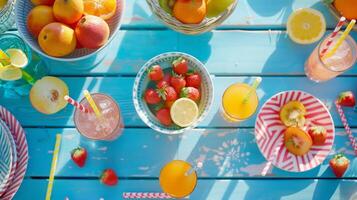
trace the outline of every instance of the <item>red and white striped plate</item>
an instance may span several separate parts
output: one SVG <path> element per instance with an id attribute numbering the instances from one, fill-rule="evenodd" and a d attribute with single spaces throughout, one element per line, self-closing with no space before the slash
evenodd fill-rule
<path id="1" fill-rule="evenodd" d="M 283 170 L 294 172 L 303 172 L 314 168 L 322 163 L 329 153 L 332 148 L 334 140 L 334 125 L 333 120 L 326 106 L 317 98 L 303 91 L 286 91 L 277 94 L 269 99 L 262 107 L 257 117 L 255 127 L 255 135 L 258 146 L 265 158 L 275 166 Z M 326 128 L 328 136 L 324 145 L 319 146 L 313 145 L 308 153 L 302 156 L 295 156 L 286 150 L 283 140 L 283 134 L 286 128 L 280 119 L 279 114 L 281 107 L 287 103 L 294 100 L 300 101 L 306 108 L 307 112 L 306 118 L 307 122 L 306 130 L 311 126 L 322 126 Z"/>
<path id="2" fill-rule="evenodd" d="M 18 159 L 15 173 L 11 183 L 8 187 L 5 193 L 1 196 L 1 200 L 11 200 L 19 188 L 25 175 L 26 169 L 27 169 L 28 159 L 28 147 L 24 130 L 23 129 L 20 124 L 12 114 L 4 108 L 5 107 L 0 106 L 0 117 L 7 125 L 11 132 L 16 144 L 17 150 L 17 157 Z"/>

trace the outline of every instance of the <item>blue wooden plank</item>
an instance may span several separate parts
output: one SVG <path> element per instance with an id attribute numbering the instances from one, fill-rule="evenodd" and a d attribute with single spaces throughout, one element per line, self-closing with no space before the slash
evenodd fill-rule
<path id="1" fill-rule="evenodd" d="M 199 172 L 199 177 L 212 178 L 234 178 L 247 177 L 256 178 L 260 177 L 268 178 L 314 178 L 318 177 L 329 178 L 335 177 L 328 165 L 331 156 L 337 153 L 344 153 L 351 161 L 351 166 L 344 177 L 353 178 L 357 175 L 357 162 L 347 137 L 342 129 L 337 130 L 334 145 L 330 156 L 318 167 L 310 171 L 299 173 L 291 173 L 275 168 L 271 168 L 265 177 L 261 173 L 267 162 L 260 152 L 255 142 L 254 129 L 196 129 L 188 132 L 183 135 L 169 136 L 154 132 L 152 129 L 126 129 L 121 137 L 112 142 L 95 142 L 80 136 L 75 129 L 26 129 L 29 148 L 30 159 L 26 177 L 48 177 L 49 173 L 56 133 L 62 133 L 62 140 L 56 174 L 57 177 L 98 177 L 104 168 L 114 168 L 120 177 L 158 177 L 161 168 L 169 161 L 175 159 L 187 160 L 192 163 L 203 160 L 204 166 Z M 88 152 L 88 159 L 85 168 L 79 168 L 71 161 L 70 154 L 71 150 L 79 146 L 85 147 Z M 357 129 L 352 130 L 357 136 Z"/>
<path id="2" fill-rule="evenodd" d="M 234 13 L 224 22 L 220 28 L 244 28 L 248 29 L 265 28 L 284 28 L 288 17 L 293 11 L 299 8 L 310 7 L 318 10 L 322 12 L 326 19 L 328 27 L 333 28 L 336 22 L 336 21 L 327 8 L 320 0 L 268 0 L 264 1 L 256 0 L 239 0 L 238 5 Z M 141 0 L 129 0 L 125 2 L 127 3 L 123 23 L 123 28 L 161 28 L 165 27 L 151 12 L 145 1 Z"/>
<path id="3" fill-rule="evenodd" d="M 322 180 L 313 179 L 309 180 L 219 180 L 199 180 L 196 188 L 189 199 L 202 200 L 216 200 L 220 199 L 224 200 L 233 199 L 231 200 L 242 199 L 282 199 L 286 200 L 309 199 L 352 200 L 356 199 L 357 184 L 357 180 Z M 72 200 L 86 199 L 113 200 L 122 199 L 122 192 L 160 192 L 161 190 L 157 180 L 120 180 L 118 185 L 114 187 L 110 187 L 100 184 L 98 180 L 55 180 L 52 199 L 57 200 L 67 199 Z M 29 180 L 25 180 L 19 191 L 14 198 L 16 200 L 21 200 L 44 199 L 46 188 L 46 180 Z"/>
<path id="4" fill-rule="evenodd" d="M 334 107 L 331 107 L 333 102 L 341 91 L 351 90 L 357 93 L 357 79 L 353 77 L 341 77 L 325 83 L 317 84 L 309 80 L 305 77 L 282 77 L 264 77 L 261 85 L 258 91 L 261 105 L 272 96 L 279 92 L 286 90 L 302 90 L 310 93 L 319 98 L 328 105 L 332 114 L 336 126 L 343 126 Z M 132 90 L 134 78 L 130 77 L 107 77 L 103 78 L 93 77 L 81 78 L 63 78 L 70 88 L 70 94 L 75 99 L 80 99 L 84 96 L 81 93 L 85 88 L 93 92 L 100 92 L 109 94 L 120 104 L 125 125 L 132 127 L 146 127 L 137 114 L 132 103 Z M 72 116 L 73 112 L 73 107 L 69 105 L 65 109 L 58 113 L 53 115 L 44 115 L 34 110 L 31 105 L 27 97 L 9 97 L 0 99 L 0 104 L 3 105 L 16 115 L 23 126 L 41 126 L 64 127 L 74 127 Z M 214 93 L 215 100 L 207 118 L 198 126 L 203 127 L 254 127 L 255 121 L 255 116 L 241 123 L 229 123 L 224 121 L 220 114 L 221 102 L 221 97 L 225 89 L 231 84 L 238 82 L 246 82 L 248 83 L 252 81 L 252 77 L 241 76 L 243 77 L 214 77 L 213 80 L 215 90 Z M 351 126 L 357 126 L 356 118 L 357 114 L 353 109 L 346 109 L 346 114 Z"/>

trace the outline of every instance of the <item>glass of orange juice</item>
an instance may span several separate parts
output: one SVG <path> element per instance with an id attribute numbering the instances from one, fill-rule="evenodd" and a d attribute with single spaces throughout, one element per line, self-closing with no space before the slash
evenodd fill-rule
<path id="1" fill-rule="evenodd" d="M 243 121 L 251 117 L 256 111 L 259 103 L 259 99 L 255 89 L 260 85 L 261 79 L 260 77 L 254 81 L 253 85 L 249 85 L 245 83 L 237 83 L 233 84 L 226 89 L 222 97 L 222 110 L 223 116 L 227 121 L 232 122 L 238 122 Z"/>
<path id="2" fill-rule="evenodd" d="M 165 165 L 161 170 L 159 178 L 160 185 L 163 191 L 169 195 L 175 198 L 182 198 L 187 196 L 191 194 L 194 190 L 196 186 L 197 182 L 197 174 L 193 167 L 188 162 L 181 160 L 173 160 Z"/>

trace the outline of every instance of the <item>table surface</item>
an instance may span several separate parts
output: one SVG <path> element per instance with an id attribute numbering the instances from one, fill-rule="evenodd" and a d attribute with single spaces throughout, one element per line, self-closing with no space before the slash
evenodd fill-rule
<path id="1" fill-rule="evenodd" d="M 357 160 L 354 156 L 341 122 L 332 104 L 339 92 L 349 90 L 357 92 L 357 66 L 339 77 L 326 83 L 316 84 L 306 78 L 303 67 L 306 59 L 316 44 L 308 45 L 297 45 L 288 38 L 285 25 L 288 17 L 293 10 L 303 7 L 310 7 L 321 11 L 326 18 L 329 33 L 337 22 L 325 6 L 318 0 L 240 0 L 237 8 L 230 18 L 216 30 L 199 36 L 189 36 L 174 32 L 168 29 L 155 18 L 144 0 L 127 0 L 123 26 L 111 44 L 107 57 L 95 68 L 88 71 L 69 70 L 60 65 L 50 66 L 50 74 L 60 77 L 70 86 L 70 95 L 79 100 L 83 89 L 111 94 L 120 105 L 126 127 L 122 137 L 112 142 L 95 142 L 80 136 L 74 127 L 72 116 L 74 111 L 71 105 L 55 115 L 47 116 L 36 112 L 31 106 L 27 97 L 0 98 L 0 103 L 14 114 L 26 130 L 30 158 L 25 179 L 15 198 L 19 200 L 34 199 L 44 199 L 47 186 L 56 134 L 63 134 L 52 199 L 120 199 L 123 192 L 160 192 L 158 177 L 161 167 L 167 162 L 174 159 L 182 159 L 193 163 L 198 160 L 204 160 L 204 167 L 199 173 L 199 182 L 190 199 L 357 199 Z M 327 104 L 332 114 L 336 127 L 336 137 L 331 154 L 318 168 L 302 173 L 291 173 L 272 168 L 265 177 L 260 174 L 267 163 L 256 145 L 254 134 L 255 117 L 239 124 L 231 124 L 224 121 L 219 114 L 220 100 L 224 88 L 235 82 L 248 82 L 254 76 L 263 76 L 263 82 L 258 91 L 261 104 L 273 95 L 281 91 L 296 89 L 306 91 L 313 94 Z M 161 53 L 169 51 L 181 51 L 193 55 L 204 63 L 213 77 L 216 100 L 207 118 L 195 129 L 183 135 L 169 136 L 158 133 L 145 126 L 136 113 L 132 101 L 132 88 L 135 74 L 147 60 Z M 342 179 L 336 179 L 328 165 L 328 161 L 336 152 L 344 152 L 351 160 L 351 166 Z M 70 151 L 79 145 L 87 148 L 89 155 L 86 166 L 80 169 L 70 160 Z M 114 168 L 119 176 L 119 184 L 113 188 L 100 184 L 98 177 L 104 168 Z M 357 113 L 346 109 L 346 115 L 356 136 L 357 130 Z M 353 32 L 353 37 L 357 40 L 357 33 Z"/>

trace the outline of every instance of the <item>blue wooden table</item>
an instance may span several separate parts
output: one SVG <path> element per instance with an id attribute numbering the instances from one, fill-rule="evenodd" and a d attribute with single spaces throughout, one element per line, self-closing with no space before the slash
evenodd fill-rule
<path id="1" fill-rule="evenodd" d="M 306 59 L 316 44 L 303 46 L 294 43 L 287 37 L 285 23 L 293 10 L 303 7 L 311 7 L 321 11 L 327 20 L 329 33 L 333 28 L 336 21 L 325 6 L 318 0 L 240 0 L 237 9 L 229 19 L 215 31 L 197 36 L 187 36 L 171 31 L 155 19 L 144 0 L 127 0 L 125 16 L 122 28 L 110 46 L 111 50 L 105 59 L 98 67 L 88 71 L 67 70 L 60 66 L 51 66 L 50 74 L 61 78 L 70 86 L 70 95 L 79 100 L 82 89 L 88 89 L 93 92 L 98 91 L 112 95 L 121 106 L 126 128 L 122 136 L 113 142 L 95 142 L 80 136 L 74 127 L 73 120 L 73 108 L 70 106 L 55 115 L 46 116 L 34 111 L 27 97 L 19 98 L 1 98 L 0 102 L 16 116 L 26 130 L 30 158 L 25 179 L 15 198 L 17 200 L 44 199 L 47 186 L 56 133 L 63 135 L 52 199 L 90 200 L 95 199 L 113 200 L 121 199 L 122 192 L 160 192 L 158 177 L 161 168 L 165 163 L 173 159 L 182 159 L 193 163 L 199 159 L 204 160 L 204 167 L 199 173 L 198 185 L 190 199 L 248 199 L 344 199 L 357 199 L 357 160 L 354 156 L 341 122 L 332 103 L 340 91 L 351 90 L 357 93 L 357 66 L 330 82 L 319 84 L 309 81 L 305 76 L 303 68 Z M 264 77 L 258 92 L 261 104 L 277 92 L 294 89 L 304 90 L 315 95 L 328 105 L 333 116 L 336 127 L 336 137 L 331 155 L 318 167 L 310 171 L 302 173 L 291 173 L 272 168 L 265 177 L 260 174 L 267 162 L 257 147 L 254 136 L 254 127 L 255 117 L 240 124 L 231 124 L 224 121 L 219 114 L 220 97 L 227 86 L 235 82 L 247 82 L 254 76 Z M 169 136 L 158 133 L 148 128 L 140 119 L 133 108 L 131 93 L 134 79 L 137 71 L 147 60 L 156 55 L 168 51 L 180 51 L 191 54 L 204 62 L 213 77 L 216 99 L 208 117 L 195 129 L 183 135 Z M 351 166 L 342 179 L 336 179 L 328 165 L 328 161 L 336 152 L 344 152 L 351 160 Z M 80 170 L 70 159 L 70 151 L 79 145 L 88 149 L 89 156 L 86 166 Z M 104 168 L 114 168 L 120 177 L 119 184 L 113 188 L 100 184 L 98 177 Z M 349 109 L 346 114 L 351 126 L 357 128 L 357 114 Z M 353 32 L 353 37 L 357 40 L 357 33 Z M 356 137 L 357 129 L 353 129 Z"/>

